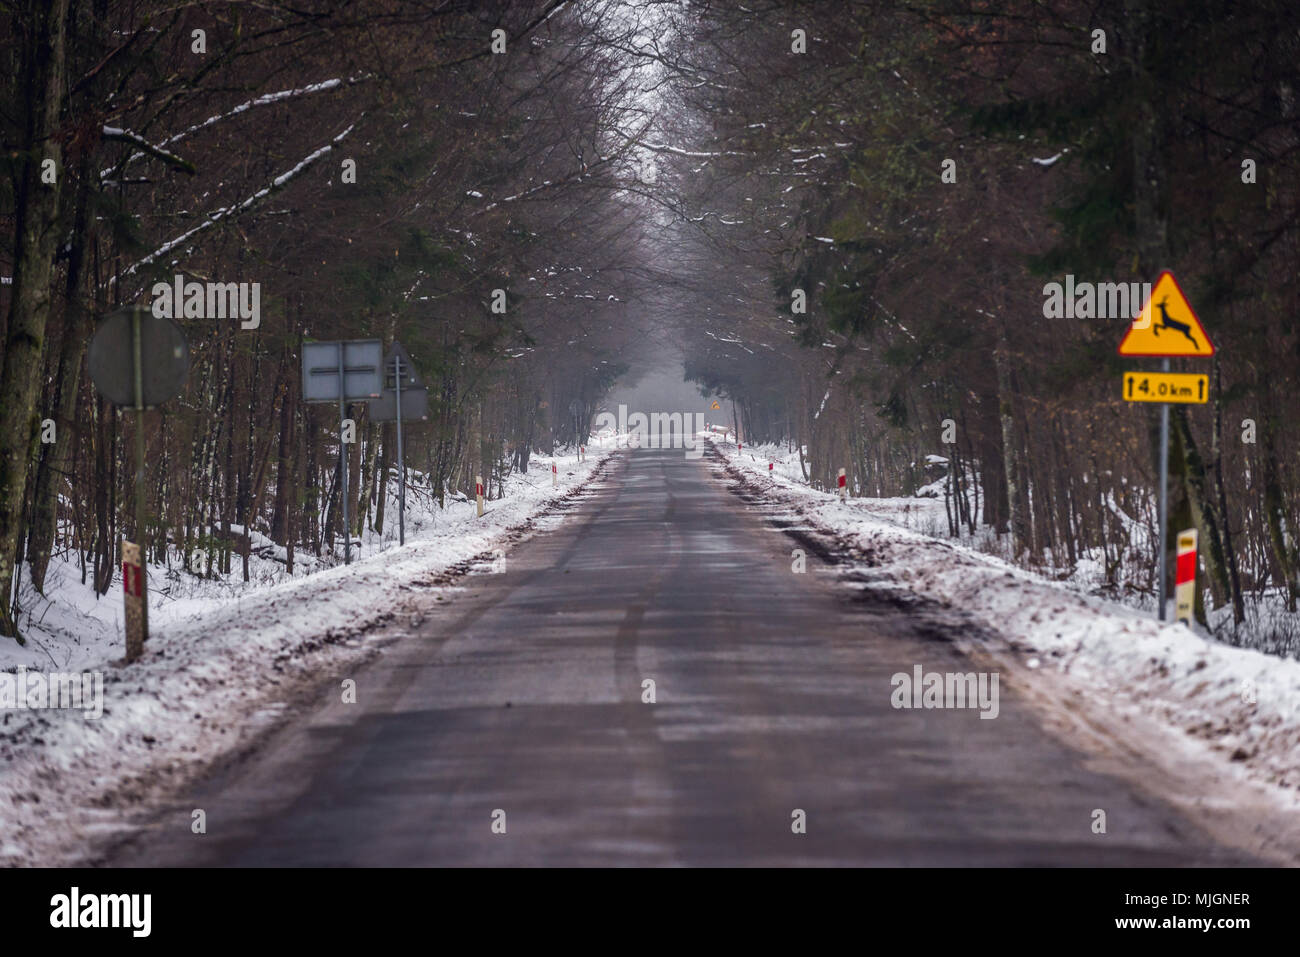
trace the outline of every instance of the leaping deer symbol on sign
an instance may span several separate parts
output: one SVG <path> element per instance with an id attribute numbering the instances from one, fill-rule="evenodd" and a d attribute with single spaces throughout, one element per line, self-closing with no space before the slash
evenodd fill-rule
<path id="1" fill-rule="evenodd" d="M 1200 345 L 1191 332 L 1190 323 L 1182 322 L 1172 319 L 1169 315 L 1166 305 L 1170 297 L 1166 296 L 1156 305 L 1161 314 L 1160 322 L 1153 325 L 1152 330 L 1157 337 L 1162 328 L 1179 332 L 1191 342 L 1196 349 L 1200 351 Z"/>
<path id="2" fill-rule="evenodd" d="M 1212 340 L 1170 271 L 1162 272 L 1147 296 L 1141 310 L 1128 329 L 1118 348 L 1119 354 L 1125 356 L 1175 357 L 1193 357 L 1206 358 L 1214 355 L 1216 350 Z"/>

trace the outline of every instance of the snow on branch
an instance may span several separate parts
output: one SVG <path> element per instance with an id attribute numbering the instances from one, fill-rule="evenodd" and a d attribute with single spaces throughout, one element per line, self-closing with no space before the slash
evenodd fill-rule
<path id="1" fill-rule="evenodd" d="M 751 156 L 751 153 L 736 151 L 718 151 L 714 152 L 698 151 L 689 151 L 666 144 L 642 143 L 641 147 L 654 151 L 695 158 L 704 158 L 722 156 Z"/>
<path id="2" fill-rule="evenodd" d="M 139 148 L 141 152 L 132 154 L 132 158 L 147 154 L 162 160 L 170 166 L 191 175 L 196 174 L 196 169 L 192 163 L 164 149 L 160 146 L 155 146 L 137 134 L 127 130 L 108 126 L 103 126 L 102 135 L 105 140 L 124 142 L 131 144 Z M 101 180 L 104 176 L 107 171 L 101 171 Z"/>
<path id="3" fill-rule="evenodd" d="M 557 187 L 579 183 L 583 180 L 589 178 L 598 167 L 605 164 L 608 160 L 602 160 L 593 165 L 588 169 L 560 181 L 545 180 L 540 184 L 512 195 L 487 204 L 480 212 L 487 212 L 501 204 L 515 202 L 529 197 L 542 191 Z M 483 194 L 479 193 L 480 199 Z"/>
<path id="4" fill-rule="evenodd" d="M 201 223 L 164 244 L 128 268 L 124 274 L 130 275 L 181 245 L 198 233 L 212 227 L 221 221 L 246 210 L 265 197 L 282 188 L 296 176 L 330 151 L 353 130 L 355 123 L 333 138 L 331 142 L 309 154 L 290 169 L 274 178 L 269 186 L 264 187 L 239 203 L 216 210 Z"/>
<path id="5" fill-rule="evenodd" d="M 298 97 L 336 89 L 345 82 L 350 85 L 366 80 L 368 75 L 346 79 L 334 78 L 297 88 L 282 90 L 261 95 L 237 105 L 226 112 L 214 115 L 167 138 L 155 147 L 141 139 L 125 140 L 141 147 L 142 152 L 132 154 L 121 164 L 123 168 L 146 154 L 157 155 L 166 147 L 223 120 L 242 114 L 252 108 L 274 104 Z M 100 176 L 103 180 L 112 173 L 112 168 L 101 170 Z M 105 138 L 114 138 L 108 136 L 109 128 L 105 126 Z"/>

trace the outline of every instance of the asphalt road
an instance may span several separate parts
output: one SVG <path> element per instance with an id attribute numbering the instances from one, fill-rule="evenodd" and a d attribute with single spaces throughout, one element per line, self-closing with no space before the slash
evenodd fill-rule
<path id="1" fill-rule="evenodd" d="M 680 451 L 638 450 L 616 467 L 567 521 L 510 552 L 504 573 L 473 575 L 450 603 L 433 601 L 420 628 L 356 674 L 358 704 L 339 703 L 338 675 L 322 688 L 320 707 L 306 709 L 249 758 L 211 776 L 117 853 L 114 863 L 184 865 L 1176 865 L 1248 863 L 1240 854 L 1217 849 L 1201 830 L 1126 780 L 1089 771 L 1084 757 L 1047 734 L 1004 682 L 997 719 L 980 719 L 978 710 L 898 710 L 891 706 L 891 676 L 898 672 L 976 670 L 952 646 L 889 603 L 861 601 L 811 554 L 807 574 L 792 573 L 791 541 Z M 205 809 L 208 833 L 190 833 L 192 808 Z M 1093 809 L 1106 811 L 1107 834 L 1092 833 Z M 654 680 L 655 704 L 642 703 L 644 680 Z M 806 833 L 793 833 L 795 809 L 806 815 Z"/>

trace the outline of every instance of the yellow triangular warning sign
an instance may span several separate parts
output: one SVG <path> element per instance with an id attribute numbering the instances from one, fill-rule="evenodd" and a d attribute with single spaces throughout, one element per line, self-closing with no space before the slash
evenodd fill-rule
<path id="1" fill-rule="evenodd" d="M 1182 357 L 1192 356 L 1207 357 L 1214 355 L 1215 349 L 1205 330 L 1171 272 L 1167 270 L 1161 273 L 1141 311 L 1134 320 L 1118 349 L 1119 354 L 1125 356 Z"/>
<path id="2" fill-rule="evenodd" d="M 719 410 L 720 408 L 718 401 L 714 400 L 711 406 L 711 410 Z"/>

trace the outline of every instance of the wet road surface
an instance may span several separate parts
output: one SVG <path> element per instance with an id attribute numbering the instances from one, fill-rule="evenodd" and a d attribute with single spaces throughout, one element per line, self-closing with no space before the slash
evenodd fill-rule
<path id="1" fill-rule="evenodd" d="M 1249 863 L 1237 852 L 1218 849 L 1194 825 L 1126 781 L 1086 770 L 1086 758 L 1045 733 L 1008 684 L 1002 684 L 997 718 L 981 719 L 979 709 L 899 710 L 891 706 L 891 676 L 902 671 L 970 672 L 977 667 L 893 604 L 860 600 L 810 553 L 805 574 L 792 572 L 794 541 L 771 527 L 683 451 L 642 449 L 627 455 L 560 526 L 530 539 L 508 554 L 503 573 L 471 575 L 451 601 L 433 601 L 420 627 L 356 674 L 339 674 L 321 690 L 319 707 L 305 710 L 248 758 L 210 776 L 119 851 L 112 863 L 180 865 L 1164 865 Z M 358 703 L 340 703 L 339 680 L 356 679 Z M 192 808 L 205 809 L 207 834 L 190 833 Z M 1093 834 L 1093 810 L 1106 810 L 1107 834 Z M 807 830 L 794 833 L 801 810 Z"/>

